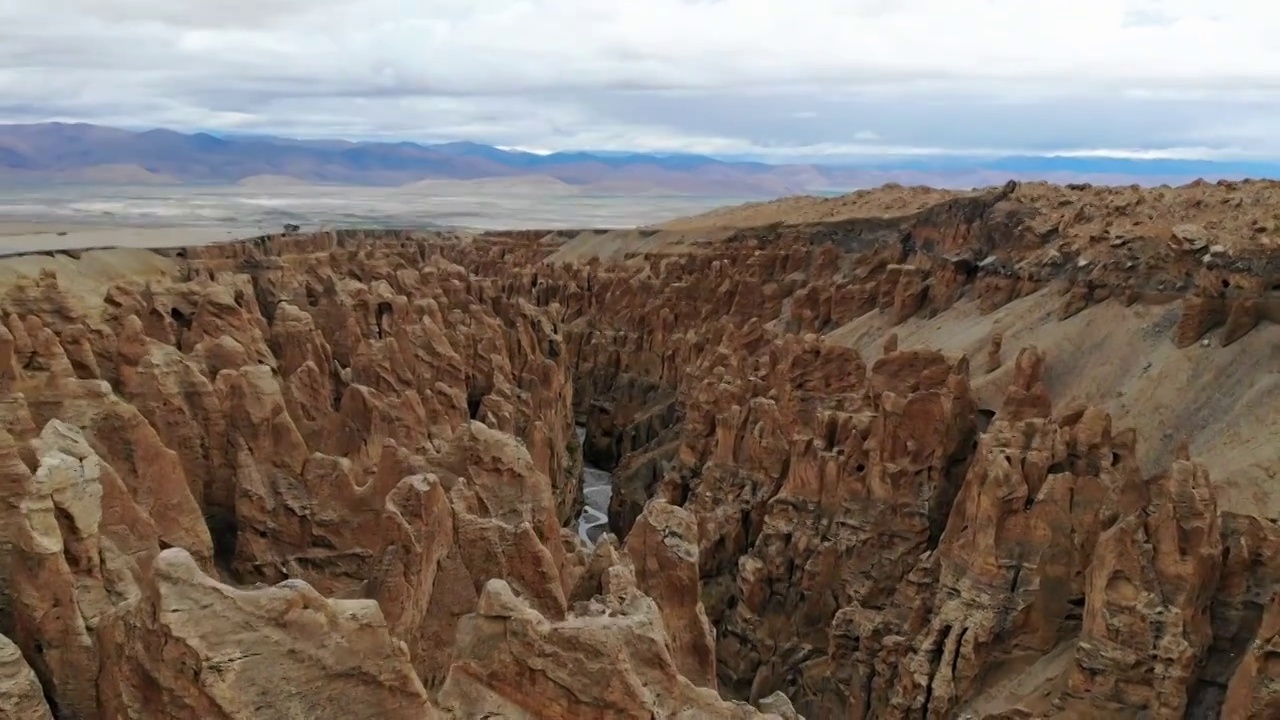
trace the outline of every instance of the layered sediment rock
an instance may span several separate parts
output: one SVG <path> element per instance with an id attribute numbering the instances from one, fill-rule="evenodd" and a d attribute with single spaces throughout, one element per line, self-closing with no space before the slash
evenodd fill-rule
<path id="1" fill-rule="evenodd" d="M 37 677 L 24 658 L 19 648 L 7 637 L 0 635 L 0 717 L 4 720 L 54 720 L 44 696 L 43 690 Z"/>
<path id="2" fill-rule="evenodd" d="M 438 718 L 402 644 L 393 639 L 374 600 L 327 600 L 303 581 L 291 580 L 259 590 L 236 590 L 206 576 L 187 552 L 173 547 L 158 554 L 150 581 L 132 612 L 104 632 L 100 704 L 103 717 L 185 717 L 216 718 L 369 716 L 423 720 Z"/>
<path id="3" fill-rule="evenodd" d="M 779 714 L 763 713 L 748 705 L 723 701 L 713 690 L 698 687 L 681 675 L 669 651 L 670 643 L 655 602 L 637 590 L 629 567 L 613 566 L 604 578 L 604 596 L 581 609 L 581 614 L 561 622 L 551 621 L 514 595 L 506 584 L 496 579 L 485 585 L 477 612 L 461 620 L 458 651 L 441 694 L 441 706 L 460 717 L 547 718 L 593 717 L 608 718 L 706 718 L 779 720 Z"/>

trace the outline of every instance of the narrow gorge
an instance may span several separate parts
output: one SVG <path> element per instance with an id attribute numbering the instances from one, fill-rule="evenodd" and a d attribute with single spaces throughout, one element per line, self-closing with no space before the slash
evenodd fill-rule
<path id="1" fill-rule="evenodd" d="M 816 222 L 569 232 L 332 231 L 147 252 L 146 271 L 104 272 L 124 250 L 62 253 L 0 293 L 0 718 L 179 718 L 632 719 L 1248 718 L 1280 714 L 1280 531 L 1267 477 L 1276 467 L 1275 321 L 1280 317 L 1280 256 L 1251 224 L 1271 211 L 1272 183 L 1202 184 L 1161 192 L 1015 184 L 913 205 L 910 191 L 885 189 L 848 217 Z M 1196 219 L 1227 206 L 1231 222 Z"/>

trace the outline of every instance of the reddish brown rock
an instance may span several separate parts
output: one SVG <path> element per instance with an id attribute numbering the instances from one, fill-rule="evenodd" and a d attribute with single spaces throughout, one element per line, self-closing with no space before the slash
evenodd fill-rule
<path id="1" fill-rule="evenodd" d="M 1051 411 L 1051 401 L 1044 381 L 1046 370 L 1046 360 L 1044 354 L 1034 347 L 1028 347 L 1019 352 L 1016 360 L 1011 383 L 1007 390 L 999 417 L 1012 422 L 1032 418 L 1047 418 Z"/>
<path id="2" fill-rule="evenodd" d="M 639 252 L 615 262 L 547 263 L 575 241 L 544 233 L 458 237 L 338 231 L 184 250 L 175 277 L 111 288 L 101 309 L 86 309 L 48 273 L 6 292 L 0 346 L 0 408 L 10 439 L 0 451 L 9 521 L 0 524 L 0 582 L 13 597 L 0 614 L 58 707 L 123 717 L 262 716 L 255 704 L 324 716 L 342 699 L 390 716 L 428 717 L 435 693 L 453 716 L 603 717 L 796 715 L 786 696 L 812 717 L 1052 716 L 1054 686 L 993 706 L 992 692 L 1012 670 L 1060 657 L 1069 666 L 1057 707 L 1095 715 L 1211 713 L 1230 684 L 1227 708 L 1266 711 L 1270 623 L 1261 610 L 1277 580 L 1270 526 L 1217 514 L 1206 478 L 1186 459 L 1148 485 L 1136 469 L 1136 438 L 1093 407 L 1052 415 L 1046 358 L 1034 348 L 1019 353 L 1000 412 L 979 410 L 968 385 L 968 359 L 899 349 L 894 335 L 873 367 L 834 340 L 967 304 L 988 312 L 1064 279 L 1080 307 L 1118 296 L 1159 303 L 1183 297 L 1192 269 L 1204 268 L 1174 339 L 1195 341 L 1225 319 L 1224 343 L 1268 318 L 1266 307 L 1227 293 L 1262 293 L 1248 254 L 1208 248 L 1147 250 L 1145 237 L 1094 227 L 1101 216 L 1145 217 L 1124 191 L 1071 190 L 1060 208 L 1039 185 L 1013 185 L 845 224 L 750 230 L 691 252 Z M 622 536 L 586 551 L 569 528 L 581 505 L 576 423 L 586 423 L 585 458 L 615 471 L 610 527 Z M 98 465 L 97 533 L 87 530 L 93 510 L 60 485 L 46 494 L 35 481 Z M 1002 366 L 999 334 L 987 349 L 986 370 Z M 1104 576 L 1121 570 L 1142 602 Z M 879 306 L 887 315 L 843 328 Z M 1182 217 L 1211 236 L 1220 226 Z M 722 701 L 712 687 L 760 709 Z"/>
<path id="3" fill-rule="evenodd" d="M 1188 296 L 1183 302 L 1182 313 L 1174 330 L 1173 340 L 1176 347 L 1185 348 L 1194 344 L 1207 333 L 1223 323 L 1226 318 L 1224 301 L 1219 298 L 1196 296 Z"/>
<path id="4" fill-rule="evenodd" d="M 997 332 L 992 335 L 989 342 L 986 358 L 986 372 L 993 372 L 1001 367 L 1003 363 L 1001 352 L 1003 345 L 1003 334 Z"/>
<path id="5" fill-rule="evenodd" d="M 1221 570 L 1221 534 L 1219 517 L 1206 471 L 1189 460 L 1178 460 L 1168 473 L 1147 485 L 1151 503 L 1140 513 L 1123 519 L 1100 535 L 1089 569 L 1083 625 L 1067 696 L 1068 706 L 1095 708 L 1101 713 L 1119 707 L 1148 712 L 1154 717 L 1182 718 L 1196 671 L 1213 638 L 1208 610 Z"/>
<path id="6" fill-rule="evenodd" d="M 897 333 L 891 333 L 885 341 L 882 350 L 882 355 L 888 355 L 898 351 L 899 341 Z"/>
<path id="7" fill-rule="evenodd" d="M 1237 341 L 1256 327 L 1260 321 L 1260 312 L 1257 300 L 1253 298 L 1240 298 L 1229 302 L 1226 320 L 1221 341 L 1221 346 L 1225 347 Z"/>
<path id="8" fill-rule="evenodd" d="M 8 572 L 13 604 L 14 637 L 62 710 L 84 718 L 103 717 L 96 679 L 100 668 L 99 632 L 117 619 L 120 612 L 138 597 L 137 580 L 149 571 L 155 552 L 154 528 L 134 504 L 113 472 L 90 448 L 76 428 L 52 420 L 33 444 L 40 464 L 33 474 L 18 462 L 3 463 L 6 469 L 0 482 L 0 496 L 11 543 Z M 15 452 L 9 437 L 0 435 L 0 455 Z"/>
<path id="9" fill-rule="evenodd" d="M 614 719 L 664 717 L 705 717 L 778 720 L 779 715 L 764 714 L 748 705 L 723 701 L 712 690 L 699 688 L 679 674 L 668 651 L 660 613 L 653 601 L 637 591 L 629 568 L 613 567 L 606 579 L 606 594 L 583 609 L 584 615 L 553 623 L 536 612 L 499 579 L 486 583 L 476 614 L 463 619 L 454 663 L 439 698 L 442 708 L 460 718 L 476 718 L 490 715 L 520 719 L 563 717 L 597 717 Z M 540 658 L 557 658 L 552 664 Z"/>
<path id="10" fill-rule="evenodd" d="M 1246 650 L 1235 673 L 1231 679 L 1221 711 L 1221 717 L 1257 718 L 1270 717 L 1280 714 L 1280 592 L 1276 592 L 1268 605 L 1256 637 Z"/>
<path id="11" fill-rule="evenodd" d="M 657 602 L 670 643 L 669 651 L 679 672 L 697 686 L 716 689 L 715 636 L 700 600 L 697 519 L 686 511 L 661 501 L 655 501 L 647 506 L 629 534 L 624 548 L 634 564 L 638 589 Z"/>
<path id="12" fill-rule="evenodd" d="M 1058 314 L 1058 320 L 1066 320 L 1078 314 L 1089 307 L 1092 297 L 1092 290 L 1086 285 L 1074 285 L 1070 289 Z"/>

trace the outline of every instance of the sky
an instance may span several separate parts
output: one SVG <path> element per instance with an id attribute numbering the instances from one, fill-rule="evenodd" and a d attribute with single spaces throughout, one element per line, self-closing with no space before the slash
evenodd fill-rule
<path id="1" fill-rule="evenodd" d="M 429 142 L 467 140 L 536 151 L 575 149 L 686 152 L 792 160 L 1048 154 L 1147 158 L 1280 160 L 1280 2 L 1250 0 L 0 0 L 0 122 L 80 121 L 125 127 Z"/>

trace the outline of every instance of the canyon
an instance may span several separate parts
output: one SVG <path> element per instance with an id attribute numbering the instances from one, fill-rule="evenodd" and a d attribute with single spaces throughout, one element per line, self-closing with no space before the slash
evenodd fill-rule
<path id="1" fill-rule="evenodd" d="M 840 198 L 752 205 L 638 230 L 488 232 L 336 230 L 185 247 L 67 251 L 3 260 L 0 294 L 0 718 L 179 718 L 632 719 L 1250 718 L 1280 715 L 1280 510 L 1276 354 L 1280 300 L 1280 184 L 1248 181 L 1149 189 L 1011 183 L 968 193 L 889 186 Z"/>

